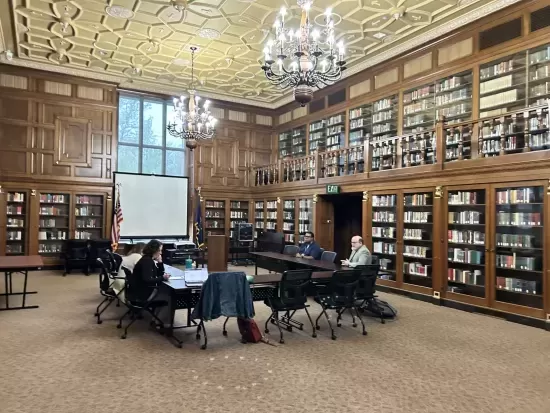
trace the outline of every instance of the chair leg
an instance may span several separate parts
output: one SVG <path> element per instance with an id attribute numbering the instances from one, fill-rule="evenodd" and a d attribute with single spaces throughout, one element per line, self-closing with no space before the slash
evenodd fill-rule
<path id="1" fill-rule="evenodd" d="M 315 326 L 316 330 L 320 330 L 319 321 L 320 318 L 322 317 L 323 313 L 322 311 L 316 319 L 315 324 Z"/>
<path id="2" fill-rule="evenodd" d="M 277 326 L 279 330 L 280 334 L 280 343 L 283 344 L 284 344 L 283 332 L 282 331 L 280 324 L 279 316 L 277 311 L 274 312 L 275 316 L 274 319 Z"/>
<path id="3" fill-rule="evenodd" d="M 366 330 L 365 325 L 361 317 L 357 308 L 358 307 L 354 307 L 355 312 L 360 321 L 362 325 L 362 333 L 363 335 L 367 335 L 368 334 Z M 351 312 L 351 309 L 350 310 Z"/>
<path id="4" fill-rule="evenodd" d="M 107 303 L 100 311 L 96 313 L 97 317 L 97 324 L 101 324 L 102 323 L 101 316 L 113 302 L 114 300 L 114 298 L 107 297 L 103 302 L 103 303 L 107 302 Z"/>
<path id="5" fill-rule="evenodd" d="M 127 335 L 127 332 L 129 328 L 138 318 L 136 317 L 134 317 L 128 324 L 125 328 L 124 332 L 121 336 L 121 339 L 126 339 Z"/>
<path id="6" fill-rule="evenodd" d="M 103 304 L 108 301 L 110 297 L 105 297 L 99 305 L 97 306 L 96 311 L 94 314 L 95 318 L 96 317 L 100 314 L 100 309 Z"/>
<path id="7" fill-rule="evenodd" d="M 331 330 L 331 338 L 334 340 L 336 340 L 337 336 L 336 338 L 335 332 L 333 328 L 327 313 L 325 307 L 323 307 L 322 315 L 323 314 L 324 314 L 327 320 L 329 326 Z"/>
<path id="8" fill-rule="evenodd" d="M 355 315 L 354 315 L 352 310 L 350 307 L 348 310 L 352 317 L 352 325 L 353 327 L 357 327 L 357 322 L 356 324 Z M 356 308 L 356 312 L 358 311 L 357 308 L 358 307 L 354 307 Z"/>
<path id="9" fill-rule="evenodd" d="M 272 309 L 272 312 L 266 321 L 265 324 L 264 332 L 267 334 L 269 333 L 268 325 L 269 321 L 273 318 L 274 313 Z"/>
<path id="10" fill-rule="evenodd" d="M 343 308 L 336 311 L 338 315 L 337 318 L 337 326 L 340 327 L 341 327 L 341 322 L 340 322 L 342 318 L 342 314 L 345 312 L 345 308 Z"/>
<path id="11" fill-rule="evenodd" d="M 225 336 L 227 336 L 227 333 L 226 326 L 229 319 L 229 317 L 226 317 L 226 319 L 223 325 L 223 330 L 222 334 Z"/>
<path id="12" fill-rule="evenodd" d="M 304 308 L 311 325 L 312 329 L 312 337 L 317 337 L 316 330 L 315 325 L 314 327 L 313 321 L 311 317 L 307 308 L 306 306 L 305 308 Z"/>
<path id="13" fill-rule="evenodd" d="M 127 309 L 129 310 L 125 313 L 123 315 L 119 320 L 119 324 L 118 322 L 117 327 L 118 328 L 120 329 L 122 326 L 122 322 L 124 318 L 132 312 L 132 309 Z"/>
<path id="14" fill-rule="evenodd" d="M 202 346 L 201 347 L 202 350 L 205 350 L 207 347 L 207 335 L 206 330 L 204 324 L 204 320 L 201 319 L 199 324 L 199 328 L 202 328 L 204 335 L 204 342 Z"/>

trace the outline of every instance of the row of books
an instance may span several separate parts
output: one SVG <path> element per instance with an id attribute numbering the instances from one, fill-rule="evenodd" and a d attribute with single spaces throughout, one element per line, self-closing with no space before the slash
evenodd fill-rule
<path id="1" fill-rule="evenodd" d="M 528 281 L 520 279 L 514 278 L 496 277 L 496 278 L 496 289 L 527 294 L 531 294 L 535 295 L 540 294 L 537 290 L 537 281 Z"/>
<path id="2" fill-rule="evenodd" d="M 404 247 L 403 256 L 422 258 L 431 258 L 431 248 L 423 246 L 409 245 L 405 245 Z"/>
<path id="3" fill-rule="evenodd" d="M 485 284 L 484 277 L 481 270 L 475 270 L 473 271 L 454 268 L 448 268 L 448 281 L 478 286 L 484 286 Z"/>
<path id="4" fill-rule="evenodd" d="M 394 243 L 378 242 L 374 242 L 373 245 L 373 250 L 375 254 L 377 253 L 391 255 L 395 255 L 396 253 L 396 244 Z"/>
<path id="5" fill-rule="evenodd" d="M 396 238 L 396 228 L 394 227 L 373 227 L 372 230 L 372 235 L 373 237 L 386 238 Z"/>
<path id="6" fill-rule="evenodd" d="M 480 265 L 484 263 L 484 252 L 476 250 L 465 249 L 457 248 L 448 248 L 448 260 L 452 262 L 469 264 Z"/>
<path id="7" fill-rule="evenodd" d="M 540 226 L 542 222 L 542 214 L 538 212 L 516 212 L 512 213 L 499 211 L 496 218 L 497 221 L 497 225 L 512 226 L 524 226 L 531 225 Z"/>
<path id="8" fill-rule="evenodd" d="M 524 270 L 531 271 L 539 271 L 538 265 L 540 264 L 540 259 L 536 257 L 527 257 L 519 256 L 516 254 L 508 255 L 496 254 L 496 266 L 501 268 L 512 269 Z"/>
<path id="9" fill-rule="evenodd" d="M 374 211 L 373 214 L 373 222 L 395 223 L 396 221 L 396 213 L 392 211 Z"/>
<path id="10" fill-rule="evenodd" d="M 459 191 L 456 193 L 450 193 L 448 203 L 450 205 L 473 205 L 482 204 L 484 200 L 480 199 L 478 201 L 478 193 L 473 191 Z"/>
<path id="11" fill-rule="evenodd" d="M 529 187 L 525 187 L 523 188 L 500 190 L 496 192 L 496 198 L 497 204 L 525 204 L 541 202 L 540 196 L 540 192 L 537 188 Z"/>
<path id="12" fill-rule="evenodd" d="M 397 199 L 397 195 L 383 195 L 379 196 L 373 196 L 372 205 L 375 207 L 379 207 L 396 206 Z"/>
<path id="13" fill-rule="evenodd" d="M 431 223 L 432 217 L 432 216 L 431 212 L 411 211 L 405 211 L 404 214 L 404 222 L 407 223 Z"/>
<path id="14" fill-rule="evenodd" d="M 403 270 L 404 274 L 408 274 L 420 276 L 427 276 L 425 277 L 431 276 L 431 265 L 425 265 L 421 263 L 405 262 L 403 266 Z"/>
<path id="15" fill-rule="evenodd" d="M 432 204 L 432 194 L 414 194 L 410 195 L 405 195 L 404 198 L 404 205 L 407 206 L 427 206 Z"/>
<path id="16" fill-rule="evenodd" d="M 455 243 L 459 243 L 477 245 L 485 245 L 485 235 L 483 232 L 470 230 L 458 230 L 452 229 L 454 230 L 448 230 L 448 242 Z"/>
<path id="17" fill-rule="evenodd" d="M 459 224 L 476 225 L 482 223 L 483 213 L 476 211 L 466 211 L 454 212 L 450 211 L 448 214 L 448 224 Z"/>

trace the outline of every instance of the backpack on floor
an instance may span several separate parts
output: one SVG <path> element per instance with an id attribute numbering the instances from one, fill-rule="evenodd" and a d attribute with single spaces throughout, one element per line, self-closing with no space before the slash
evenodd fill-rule
<path id="1" fill-rule="evenodd" d="M 239 331 L 242 337 L 242 341 L 250 343 L 256 343 L 262 340 L 262 335 L 258 326 L 253 319 L 237 318 L 238 325 Z"/>
<path id="2" fill-rule="evenodd" d="M 387 302 L 376 298 L 372 299 L 374 300 L 369 300 L 362 308 L 365 314 L 369 316 L 379 318 L 382 316 L 382 318 L 391 319 L 395 318 L 397 315 L 397 310 L 393 307 Z"/>

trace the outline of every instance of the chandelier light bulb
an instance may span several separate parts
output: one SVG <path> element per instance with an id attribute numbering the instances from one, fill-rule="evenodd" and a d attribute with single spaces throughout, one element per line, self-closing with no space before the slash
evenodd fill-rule
<path id="1" fill-rule="evenodd" d="M 283 18 L 286 14 L 286 9 L 283 5 L 283 7 L 281 7 L 280 12 L 281 16 L 283 16 Z"/>
<path id="2" fill-rule="evenodd" d="M 325 13 L 324 13 L 327 18 L 329 18 L 330 17 L 332 13 L 332 9 L 330 7 L 326 9 Z"/>

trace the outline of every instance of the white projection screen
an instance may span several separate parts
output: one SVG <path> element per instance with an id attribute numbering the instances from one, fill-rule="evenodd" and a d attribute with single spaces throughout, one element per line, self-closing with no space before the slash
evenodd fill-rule
<path id="1" fill-rule="evenodd" d="M 120 198 L 123 217 L 120 234 L 121 238 L 142 237 L 146 238 L 161 237 L 182 237 L 188 235 L 187 213 L 188 209 L 188 177 L 159 176 L 116 172 L 114 176 L 115 190 L 120 183 Z"/>

